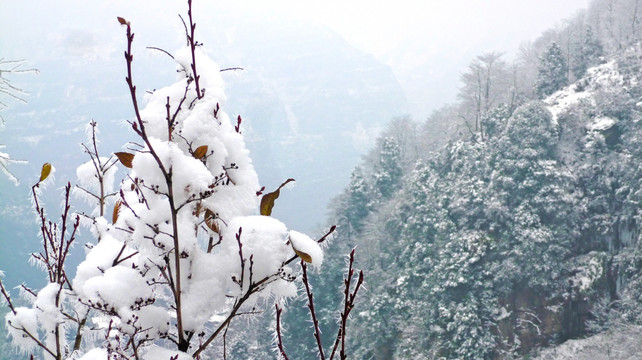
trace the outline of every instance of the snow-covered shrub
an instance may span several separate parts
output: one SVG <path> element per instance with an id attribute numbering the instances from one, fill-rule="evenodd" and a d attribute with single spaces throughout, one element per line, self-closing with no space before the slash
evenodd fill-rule
<path id="1" fill-rule="evenodd" d="M 60 224 L 48 220 L 38 201 L 38 191 L 53 169 L 45 163 L 40 181 L 33 187 L 35 206 L 41 220 L 44 252 L 32 256 L 49 273 L 49 284 L 38 292 L 23 287 L 31 307 L 16 307 L 0 281 L 0 289 L 11 310 L 5 320 L 13 343 L 26 353 L 41 353 L 45 359 L 174 359 L 207 358 L 212 345 L 222 342 L 232 321 L 238 316 L 256 313 L 268 300 L 278 303 L 297 294 L 296 271 L 291 264 L 299 257 L 312 317 L 316 324 L 312 295 L 306 275 L 306 262 L 318 268 L 324 259 L 320 243 L 301 233 L 289 229 L 270 214 L 280 190 L 264 194 L 241 134 L 241 117 L 234 125 L 224 110 L 224 86 L 218 65 L 208 57 L 200 44 L 195 40 L 191 1 L 188 1 L 187 46 L 175 52 L 179 79 L 173 84 L 155 91 L 145 99 L 145 108 L 140 107 L 132 73 L 133 59 L 131 47 L 134 38 L 129 21 L 117 18 L 127 31 L 126 80 L 131 96 L 135 117 L 129 124 L 139 139 L 127 145 L 127 150 L 103 158 L 98 153 L 96 123 L 90 123 L 91 146 L 84 146 L 91 160 L 77 168 L 78 184 L 74 191 L 95 208 L 87 214 L 72 215 L 69 210 L 71 184 L 66 186 L 64 213 Z M 347 319 L 364 276 L 361 272 L 354 282 L 353 251 L 347 277 L 344 281 L 345 305 L 340 317 L 339 334 L 332 352 L 345 358 L 345 332 Z M 77 266 L 74 278 L 68 277 L 64 265 L 82 218 L 97 241 L 88 247 L 85 259 Z M 118 188 L 113 188 L 118 163 L 127 171 Z M 278 326 L 280 309 L 277 305 L 278 355 L 287 359 Z"/>

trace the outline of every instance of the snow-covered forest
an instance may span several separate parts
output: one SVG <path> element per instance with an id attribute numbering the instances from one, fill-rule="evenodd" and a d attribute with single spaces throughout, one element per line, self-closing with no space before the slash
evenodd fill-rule
<path id="1" fill-rule="evenodd" d="M 642 257 L 640 253 L 642 206 L 642 5 L 638 0 L 593 0 L 589 7 L 521 47 L 514 59 L 494 50 L 478 54 L 461 73 L 458 96 L 425 119 L 393 118 L 376 138 L 375 144 L 352 171 L 347 187 L 329 203 L 328 215 L 317 236 L 305 235 L 271 215 L 292 180 L 285 178 L 273 189 L 262 185 L 247 147 L 243 117 L 227 113 L 223 78 L 224 70 L 207 55 L 207 46 L 198 42 L 198 12 L 182 14 L 187 46 L 171 55 L 177 70 L 177 81 L 147 93 L 136 87 L 137 56 L 131 52 L 136 26 L 121 17 L 123 72 L 132 112 L 122 149 L 106 149 L 100 141 L 100 123 L 89 121 L 83 146 L 87 162 L 79 165 L 75 179 L 54 179 L 55 165 L 43 164 L 39 179 L 10 179 L 33 184 L 31 196 L 43 244 L 30 261 L 46 273 L 47 285 L 39 289 L 1 287 L 8 339 L 0 339 L 0 357 L 58 359 L 332 359 L 627 359 L 642 358 Z M 40 202 L 50 192 L 63 199 L 62 214 Z M 18 166 L 9 153 L 0 152 L 0 166 L 8 172 Z M 81 252 L 77 267 L 64 267 L 73 252 Z M 77 244 L 77 231 L 91 233 L 89 244 Z"/>
<path id="2" fill-rule="evenodd" d="M 593 1 L 590 8 L 521 49 L 518 59 L 506 62 L 499 53 L 484 53 L 475 58 L 463 73 L 458 101 L 445 106 L 423 122 L 401 119 L 391 122 L 376 146 L 352 174 L 351 183 L 333 204 L 333 217 L 339 221 L 338 241 L 345 249 L 355 245 L 366 254 L 359 264 L 367 275 L 369 287 L 354 322 L 358 332 L 352 343 L 358 359 L 503 359 L 527 356 L 549 359 L 640 358 L 640 347 L 628 339 L 639 335 L 641 304 L 639 237 L 642 194 L 641 152 L 642 130 L 640 126 L 642 92 L 640 69 L 642 62 L 639 1 Z M 573 345 L 554 348 L 558 344 L 572 341 Z"/>

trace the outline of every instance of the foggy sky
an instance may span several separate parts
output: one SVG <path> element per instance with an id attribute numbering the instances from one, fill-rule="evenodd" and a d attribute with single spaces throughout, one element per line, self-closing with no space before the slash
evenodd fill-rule
<path id="1" fill-rule="evenodd" d="M 312 1 L 281 0 L 271 1 L 195 1 L 194 6 L 197 23 L 200 29 L 239 26 L 260 26 L 262 17 L 294 19 L 329 27 L 355 46 L 391 66 L 405 90 L 409 105 L 409 112 L 420 121 L 432 110 L 447 101 L 453 101 L 459 84 L 459 76 L 471 58 L 480 53 L 490 51 L 505 52 L 510 59 L 521 42 L 535 39 L 542 31 L 559 24 L 580 9 L 588 7 L 589 0 L 431 0 L 427 1 L 405 0 L 374 1 L 370 0 L 334 0 Z M 18 1 L 2 1 L 0 8 L 0 59 L 27 59 L 36 64 L 53 56 L 68 56 L 71 62 L 88 62 L 121 56 L 122 36 L 114 17 L 122 16 L 131 21 L 141 43 L 162 45 L 182 42 L 182 27 L 175 14 L 186 13 L 184 1 L 172 0 L 55 1 L 22 0 Z"/>

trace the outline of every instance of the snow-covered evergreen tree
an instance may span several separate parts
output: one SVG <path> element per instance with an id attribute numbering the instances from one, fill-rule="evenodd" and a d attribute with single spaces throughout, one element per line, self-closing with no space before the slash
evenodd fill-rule
<path id="1" fill-rule="evenodd" d="M 379 159 L 377 163 L 374 166 L 374 170 L 373 175 L 375 188 L 383 199 L 389 198 L 397 189 L 397 185 L 401 177 L 402 173 L 400 150 L 399 146 L 393 137 L 386 137 L 381 140 Z"/>
<path id="2" fill-rule="evenodd" d="M 560 46 L 553 42 L 550 46 L 541 56 L 539 62 L 537 80 L 535 84 L 535 92 L 540 98 L 544 98 L 565 86 L 568 84 L 567 69 L 567 62 Z"/>

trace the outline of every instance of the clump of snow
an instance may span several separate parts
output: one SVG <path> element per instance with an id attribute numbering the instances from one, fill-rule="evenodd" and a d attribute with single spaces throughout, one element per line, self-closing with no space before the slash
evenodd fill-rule
<path id="1" fill-rule="evenodd" d="M 236 254 L 233 267 L 240 270 L 240 263 L 239 248 L 236 239 L 237 232 L 242 229 L 241 236 L 243 255 L 247 260 L 249 267 L 249 258 L 253 256 L 252 275 L 255 282 L 278 272 L 283 263 L 292 255 L 292 250 L 286 245 L 287 227 L 281 222 L 274 218 L 266 216 L 249 216 L 234 218 L 230 223 L 226 231 L 223 235 L 225 240 L 225 244 L 224 252 L 231 255 Z M 249 284 L 249 278 L 250 274 L 249 270 L 244 275 L 243 284 Z"/>
<path id="2" fill-rule="evenodd" d="M 44 331 L 46 335 L 45 344 L 55 346 L 56 343 L 55 334 L 56 327 L 63 323 L 63 317 L 56 303 L 58 297 L 58 305 L 63 303 L 65 294 L 61 290 L 60 285 L 56 283 L 49 283 L 39 292 L 33 304 L 35 309 L 37 309 L 37 319 L 40 326 Z M 63 335 L 60 340 L 64 342 L 66 339 Z"/>
<path id="3" fill-rule="evenodd" d="M 36 347 L 36 343 L 27 335 L 21 330 L 23 329 L 30 334 L 37 336 L 38 332 L 37 311 L 36 309 L 23 307 L 19 307 L 15 309 L 15 315 L 13 312 L 9 312 L 5 317 L 6 328 L 8 333 L 12 340 L 12 343 L 18 347 L 21 351 L 28 352 Z"/>
<path id="4" fill-rule="evenodd" d="M 569 280 L 573 287 L 577 289 L 581 292 L 585 292 L 591 288 L 593 284 L 603 276 L 604 271 L 604 267 L 602 263 L 603 260 L 598 252 L 592 252 L 588 254 L 580 256 L 576 258 L 577 264 L 574 271 L 575 275 L 571 278 Z"/>
<path id="5" fill-rule="evenodd" d="M 291 242 L 294 249 L 300 252 L 303 252 L 311 257 L 311 264 L 317 267 L 321 266 L 323 262 L 323 252 L 319 244 L 308 236 L 302 233 L 293 230 L 289 232 L 288 238 Z"/>
<path id="6" fill-rule="evenodd" d="M 576 104 L 585 99 L 591 100 L 591 93 L 587 91 L 576 92 L 574 86 L 570 86 L 556 92 L 543 101 L 548 105 L 548 109 L 552 115 L 552 123 L 557 126 L 559 116 L 569 109 L 572 105 Z"/>
<path id="7" fill-rule="evenodd" d="M 77 360 L 103 360 L 108 359 L 108 353 L 105 349 L 99 348 L 94 348 L 89 351 Z"/>
<path id="8" fill-rule="evenodd" d="M 592 131 L 604 131 L 609 129 L 614 126 L 617 122 L 618 121 L 614 119 L 609 117 L 603 116 L 599 116 L 601 117 L 596 117 L 591 123 L 587 125 L 587 130 Z"/>
<path id="9" fill-rule="evenodd" d="M 110 268 L 121 250 L 124 243 L 110 236 L 106 236 L 96 245 L 92 248 L 86 256 L 85 260 L 79 264 L 76 271 L 76 275 L 73 281 L 73 286 L 79 297 L 89 297 L 89 293 L 85 292 L 85 286 L 86 282 L 95 277 L 102 277 L 106 269 Z M 131 262 L 125 263 L 131 267 Z"/>
<path id="10" fill-rule="evenodd" d="M 142 358 L 144 360 L 193 360 L 192 356 L 182 352 L 175 350 L 171 350 L 160 347 L 156 345 L 154 345 L 149 348 L 147 352 Z"/>

